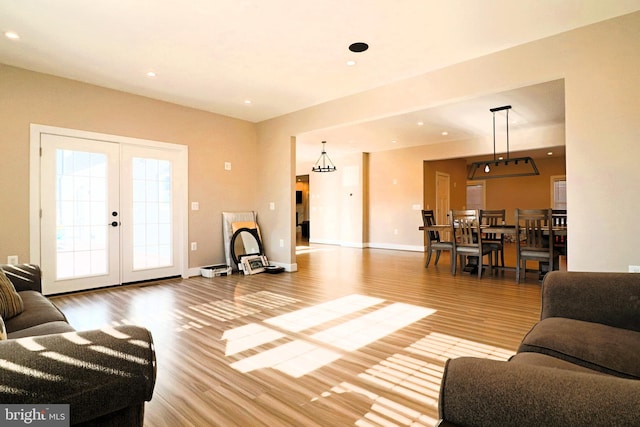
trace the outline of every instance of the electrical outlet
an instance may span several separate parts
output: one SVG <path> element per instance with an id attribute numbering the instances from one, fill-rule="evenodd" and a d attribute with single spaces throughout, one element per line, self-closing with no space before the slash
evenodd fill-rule
<path id="1" fill-rule="evenodd" d="M 7 256 L 7 264 L 11 264 L 13 265 L 18 264 L 18 257 L 17 255 Z"/>
<path id="2" fill-rule="evenodd" d="M 197 249 L 197 242 L 191 242 L 191 251 L 196 251 Z"/>
<path id="3" fill-rule="evenodd" d="M 191 210 L 194 211 L 198 211 L 199 209 L 199 202 L 192 202 L 191 205 Z"/>
<path id="4" fill-rule="evenodd" d="M 284 247 L 284 239 L 280 239 L 280 246 L 281 248 Z"/>
<path id="5" fill-rule="evenodd" d="M 640 266 L 638 265 L 629 265 L 629 270 L 627 270 L 631 273 L 640 273 Z"/>
<path id="6" fill-rule="evenodd" d="M 232 168 L 231 163 L 232 162 L 225 162 L 224 165 L 224 169 L 227 171 L 231 171 Z"/>

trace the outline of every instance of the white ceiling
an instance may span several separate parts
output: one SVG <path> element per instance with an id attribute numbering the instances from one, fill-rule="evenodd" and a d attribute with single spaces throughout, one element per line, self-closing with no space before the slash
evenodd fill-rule
<path id="1" fill-rule="evenodd" d="M 166 0 L 0 0 L 0 32 L 13 31 L 21 36 L 17 41 L 0 36 L 0 62 L 213 112 L 254 122 L 261 121 L 490 53 L 610 18 L 640 10 L 639 0 L 378 0 Z M 452 117 L 458 125 L 464 121 L 460 113 L 444 110 L 424 121 L 434 122 L 434 129 L 453 128 Z M 368 43 L 371 49 L 362 53 L 351 53 L 347 47 L 356 40 Z M 350 58 L 358 62 L 354 67 L 345 65 Z M 147 71 L 156 71 L 157 77 L 147 77 Z M 409 116 L 401 118 L 411 123 L 417 117 Z M 475 132 L 471 129 L 458 128 L 456 132 Z M 392 125 L 381 120 L 377 125 Z"/>
<path id="2" fill-rule="evenodd" d="M 493 130 L 491 108 L 511 105 L 509 112 L 509 133 L 525 130 L 563 125 L 565 121 L 564 80 L 556 80 L 548 82 L 432 108 L 357 124 L 322 130 L 317 130 L 296 136 L 297 146 L 297 157 L 299 162 L 316 162 L 322 149 L 321 141 L 327 141 L 326 149 L 332 160 L 351 153 L 384 151 L 415 146 L 461 141 L 491 140 Z M 496 112 L 496 151 L 502 153 L 506 151 L 505 136 L 506 112 Z M 564 149 L 556 149 L 555 155 L 564 155 Z M 547 149 L 537 154 L 546 155 Z"/>

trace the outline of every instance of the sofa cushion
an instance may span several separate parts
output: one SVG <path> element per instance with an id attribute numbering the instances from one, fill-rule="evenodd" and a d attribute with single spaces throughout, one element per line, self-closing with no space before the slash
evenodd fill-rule
<path id="1" fill-rule="evenodd" d="M 9 319 L 21 313 L 24 308 L 22 299 L 16 290 L 12 282 L 6 276 L 3 269 L 0 267 L 0 316 L 4 319 Z"/>
<path id="2" fill-rule="evenodd" d="M 523 340 L 517 352 L 535 352 L 549 355 L 591 369 L 624 378 L 640 379 L 640 363 L 638 363 L 638 354 L 640 354 L 640 333 L 635 331 L 613 327 L 596 323 L 564 318 L 547 318 L 536 324 Z"/>
<path id="3" fill-rule="evenodd" d="M 24 310 L 21 314 L 9 319 L 5 319 L 5 323 L 8 334 L 19 330 L 29 328 L 41 324 L 51 322 L 60 321 L 67 322 L 66 318 L 62 312 L 47 298 L 37 291 L 29 291 L 19 292 L 24 304 Z"/>
<path id="4" fill-rule="evenodd" d="M 62 333 L 73 332 L 76 330 L 66 322 L 62 321 L 53 321 L 21 329 L 8 334 L 7 338 L 12 339 L 29 337 Z"/>
<path id="5" fill-rule="evenodd" d="M 593 370 L 564 360 L 544 354 L 531 352 L 523 352 L 517 354 L 510 358 L 510 362 L 518 364 L 524 364 L 532 366 L 546 367 L 584 373 L 602 375 L 606 375 L 605 373 Z"/>

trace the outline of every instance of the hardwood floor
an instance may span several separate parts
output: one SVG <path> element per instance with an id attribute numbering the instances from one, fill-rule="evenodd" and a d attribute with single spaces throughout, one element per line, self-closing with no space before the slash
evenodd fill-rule
<path id="1" fill-rule="evenodd" d="M 443 254 L 438 265 L 424 269 L 424 253 L 314 245 L 299 250 L 298 272 L 269 275 L 176 279 L 62 296 L 52 298 L 76 329 L 99 328 L 106 325 L 139 324 L 151 329 L 156 347 L 158 374 L 153 400 L 146 405 L 145 426 L 434 426 L 437 420 L 437 399 L 442 368 L 447 358 L 465 355 L 505 359 L 514 353 L 521 339 L 540 316 L 540 287 L 535 274 L 528 274 L 526 282 L 516 285 L 514 272 L 478 277 L 466 273 L 451 277 L 448 257 Z"/>

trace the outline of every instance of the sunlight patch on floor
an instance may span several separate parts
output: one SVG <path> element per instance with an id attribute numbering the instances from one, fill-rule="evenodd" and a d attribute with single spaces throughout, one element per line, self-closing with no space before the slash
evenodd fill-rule
<path id="1" fill-rule="evenodd" d="M 439 333 L 430 333 L 402 350 L 360 373 L 357 378 L 363 382 L 359 386 L 349 382 L 340 383 L 318 397 L 312 398 L 311 402 L 321 402 L 321 399 L 329 399 L 332 394 L 357 393 L 372 401 L 369 412 L 355 422 L 356 426 L 435 426 L 438 420 L 429 414 L 437 414 L 437 408 L 441 382 L 446 359 L 467 356 L 480 357 L 498 360 L 506 360 L 514 353 L 502 348 L 483 344 Z M 404 404 L 389 399 L 369 389 L 367 383 L 377 390 L 387 390 L 408 399 L 417 408 L 426 408 L 419 411 Z"/>
<path id="2" fill-rule="evenodd" d="M 300 377 L 339 359 L 343 353 L 357 350 L 423 318 L 433 314 L 437 310 L 401 303 L 393 303 L 308 336 L 278 346 L 258 353 L 231 364 L 234 369 L 244 372 L 270 367 L 296 378 Z M 361 295 L 352 295 L 265 320 L 264 322 L 282 330 L 298 332 L 385 302 L 385 300 Z M 226 354 L 236 354 L 240 348 L 248 350 L 268 343 L 269 334 L 262 325 L 251 324 L 225 332 L 222 338 L 227 340 Z M 284 338 L 283 334 L 273 333 L 274 340 Z M 249 334 L 242 334 L 239 330 L 249 331 Z"/>

